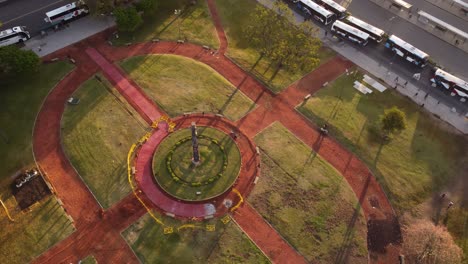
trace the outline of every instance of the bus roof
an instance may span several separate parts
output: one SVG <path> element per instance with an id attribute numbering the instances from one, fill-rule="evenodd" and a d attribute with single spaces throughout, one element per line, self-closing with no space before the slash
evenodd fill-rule
<path id="1" fill-rule="evenodd" d="M 46 16 L 48 17 L 52 17 L 56 15 L 67 11 L 76 7 L 78 7 L 77 6 L 76 2 L 72 2 L 72 3 L 65 5 L 56 9 L 52 10 L 48 12 L 46 12 Z"/>
<path id="2" fill-rule="evenodd" d="M 3 31 L 0 32 L 0 37 L 2 37 L 10 35 L 14 33 L 25 31 L 20 27 L 12 27 L 14 28 L 7 29 Z"/>
<path id="3" fill-rule="evenodd" d="M 352 24 L 354 24 L 374 34 L 379 36 L 383 36 L 385 33 L 384 31 L 361 20 L 357 18 L 352 16 L 348 16 L 346 19 Z"/>
<path id="4" fill-rule="evenodd" d="M 389 40 L 393 42 L 406 50 L 423 59 L 425 59 L 429 57 L 430 56 L 426 53 L 416 48 L 410 44 L 404 41 L 398 37 L 394 35 L 389 36 Z"/>
<path id="5" fill-rule="evenodd" d="M 345 8 L 332 0 L 319 0 L 334 8 L 338 11 L 342 13 L 345 13 L 346 12 L 346 8 Z"/>
<path id="6" fill-rule="evenodd" d="M 437 69 L 434 75 L 440 76 L 446 80 L 450 82 L 454 83 L 461 88 L 465 90 L 465 92 L 468 92 L 468 82 L 465 81 L 449 73 L 438 68 Z"/>
<path id="7" fill-rule="evenodd" d="M 352 26 L 338 20 L 337 21 L 336 20 L 332 26 L 333 27 L 337 27 L 345 30 L 352 33 L 357 36 L 363 39 L 368 39 L 370 35 Z"/>
<path id="8" fill-rule="evenodd" d="M 333 15 L 333 14 L 335 14 L 321 6 L 310 0 L 300 0 L 303 4 L 314 10 L 320 14 L 326 17 L 329 17 Z"/>

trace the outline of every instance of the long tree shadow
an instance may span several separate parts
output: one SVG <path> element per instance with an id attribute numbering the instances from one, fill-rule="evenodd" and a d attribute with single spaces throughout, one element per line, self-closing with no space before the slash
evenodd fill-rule
<path id="1" fill-rule="evenodd" d="M 359 217 L 361 209 L 361 205 L 359 201 L 356 206 L 353 214 L 348 224 L 343 240 L 336 256 L 334 262 L 336 264 L 348 263 L 348 257 L 353 247 L 352 247 L 354 239 L 355 225 Z"/>
<path id="2" fill-rule="evenodd" d="M 228 105 L 229 105 L 233 98 L 237 93 L 240 89 L 240 88 L 247 80 L 249 76 L 264 56 L 265 55 L 261 54 L 256 61 L 249 70 L 242 80 L 237 86 L 235 90 L 233 92 L 229 97 L 228 99 L 224 104 L 219 110 L 218 112 L 221 114 L 225 111 Z M 254 104 L 252 104 L 248 111 L 252 110 L 255 106 L 256 100 Z M 258 99 L 261 97 L 257 98 Z"/>
<path id="3" fill-rule="evenodd" d="M 385 144 L 384 140 L 381 140 L 380 144 L 373 161 L 373 167 L 376 167 L 377 165 L 377 163 L 380 157 L 380 155 Z"/>
<path id="4" fill-rule="evenodd" d="M 354 227 L 359 216 L 361 208 L 366 196 L 368 190 L 372 175 L 369 173 L 367 176 L 366 181 L 359 197 L 358 204 L 357 204 L 352 217 L 349 222 L 345 233 L 344 238 L 334 262 L 335 264 L 346 263 L 348 257 L 351 249 L 351 245 L 353 241 L 354 233 Z"/>
<path id="5" fill-rule="evenodd" d="M 232 100 L 233 98 L 237 93 L 240 89 L 240 87 L 244 84 L 248 77 L 248 75 L 245 75 L 241 82 L 239 84 L 234 90 L 228 98 L 222 107 L 220 107 L 218 113 L 222 114 L 226 109 Z"/>

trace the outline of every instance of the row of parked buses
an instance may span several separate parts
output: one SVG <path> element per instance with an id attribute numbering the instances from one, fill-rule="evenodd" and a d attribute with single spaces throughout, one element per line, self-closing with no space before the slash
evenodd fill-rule
<path id="1" fill-rule="evenodd" d="M 45 22 L 49 24 L 50 27 L 56 26 L 60 24 L 85 15 L 89 13 L 89 9 L 87 5 L 82 1 L 78 1 L 63 6 L 53 10 L 46 13 Z M 30 34 L 24 26 L 17 26 L 12 28 L 4 30 L 0 32 L 0 47 L 5 46 L 21 43 L 31 38 Z"/>
<path id="2" fill-rule="evenodd" d="M 381 43 L 386 36 L 384 31 L 357 18 L 352 16 L 347 16 L 346 9 L 332 0 L 291 0 L 306 18 L 312 18 L 325 25 L 332 24 L 331 29 L 332 34 L 338 37 L 349 40 L 361 46 L 366 46 L 371 41 L 377 43 Z M 400 57 L 413 64 L 422 68 L 428 65 L 429 55 L 413 46 L 409 43 L 394 35 L 390 35 L 386 40 L 384 46 Z M 468 84 L 467 82 L 440 69 L 435 68 L 432 80 L 433 86 L 441 87 L 447 89 L 463 98 L 468 99 Z"/>

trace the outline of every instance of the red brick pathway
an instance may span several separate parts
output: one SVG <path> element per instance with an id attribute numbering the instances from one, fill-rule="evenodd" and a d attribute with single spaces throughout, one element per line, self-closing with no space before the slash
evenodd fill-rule
<path id="1" fill-rule="evenodd" d="M 77 69 L 61 82 L 47 98 L 38 116 L 38 121 L 34 130 L 34 152 L 40 165 L 48 175 L 66 209 L 75 221 L 77 230 L 74 234 L 39 257 L 35 262 L 42 263 L 58 263 L 78 260 L 90 254 L 94 255 L 100 263 L 137 262 L 136 257 L 120 236 L 120 231 L 144 213 L 144 210 L 132 195 L 105 212 L 103 220 L 99 218 L 99 207 L 79 177 L 70 165 L 60 146 L 60 120 L 66 100 L 79 85 L 97 71 L 99 65 L 106 69 L 105 74 L 110 80 L 148 122 L 155 119 L 158 115 L 146 109 L 156 106 L 131 80 L 127 80 L 121 70 L 111 64 L 116 61 L 130 56 L 156 53 L 180 55 L 195 59 L 212 67 L 259 105 L 255 110 L 237 123 L 237 128 L 251 138 L 272 122 L 279 121 L 297 136 L 316 150 L 324 158 L 342 173 L 358 197 L 367 219 L 385 219 L 396 217 L 383 191 L 364 163 L 329 137 L 322 138 L 315 127 L 296 112 L 294 108 L 302 99 L 304 95 L 318 91 L 324 82 L 333 80 L 353 64 L 337 56 L 277 96 L 276 96 L 223 55 L 228 44 L 213 1 L 207 0 L 220 40 L 220 53 L 213 55 L 197 45 L 165 42 L 157 43 L 146 43 L 125 47 L 109 47 L 102 36 L 96 36 L 56 53 L 50 56 L 64 56 L 70 53 L 77 62 Z M 280 237 L 249 205 L 244 205 L 234 217 L 239 224 L 274 263 L 301 263 L 306 261 Z M 401 246 L 389 244 L 386 248 L 387 253 L 377 254 L 370 260 L 374 263 L 396 263 Z M 86 50 L 98 65 L 92 63 L 82 51 Z M 380 206 L 373 208 L 368 201 L 373 198 Z M 245 188 L 249 189 L 249 181 L 244 181 Z M 95 48 L 88 49 L 89 45 Z"/>
<path id="2" fill-rule="evenodd" d="M 276 230 L 269 225 L 258 212 L 247 203 L 234 213 L 234 218 L 236 222 L 241 228 L 266 255 L 275 263 L 288 264 L 286 263 L 296 264 L 307 263 L 305 259 L 300 255 L 280 236 Z"/>
<path id="3" fill-rule="evenodd" d="M 148 123 L 153 123 L 151 122 L 159 118 L 160 118 L 163 113 L 156 105 L 152 100 L 151 100 L 134 84 L 114 65 L 108 62 L 96 49 L 92 48 L 87 48 L 86 52 L 96 63 L 102 69 L 104 74 L 107 78 L 114 86 L 126 99 L 140 114 Z"/>

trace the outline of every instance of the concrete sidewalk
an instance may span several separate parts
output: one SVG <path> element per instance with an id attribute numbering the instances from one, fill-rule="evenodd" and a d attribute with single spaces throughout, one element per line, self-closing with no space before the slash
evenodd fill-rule
<path id="1" fill-rule="evenodd" d="M 452 14 L 466 21 L 468 21 L 468 13 L 462 10 L 468 10 L 467 3 L 466 5 L 466 0 L 464 1 L 459 1 L 458 3 L 452 0 L 425 0 L 428 2 Z"/>
<path id="2" fill-rule="evenodd" d="M 115 22 L 113 17 L 105 16 L 94 16 L 90 15 L 69 23 L 62 29 L 55 31 L 51 30 L 44 36 L 37 36 L 32 38 L 25 43 L 24 49 L 32 50 L 41 57 L 45 56 L 53 52 L 80 41 L 86 38 L 102 31 L 108 28 L 115 26 Z"/>
<path id="3" fill-rule="evenodd" d="M 357 65 L 377 78 L 383 80 L 392 90 L 396 86 L 396 90 L 430 112 L 437 117 L 445 121 L 453 126 L 463 133 L 468 135 L 468 119 L 464 116 L 468 113 L 459 113 L 461 111 L 447 106 L 426 92 L 409 82 L 405 86 L 404 83 L 412 80 L 406 80 L 397 75 L 393 72 L 385 65 L 375 61 L 367 56 L 358 49 L 344 42 L 338 42 L 331 37 L 322 39 L 324 43 Z M 395 81 L 397 76 L 400 81 Z"/>
<path id="4" fill-rule="evenodd" d="M 69 26 L 55 32 L 51 30 L 45 37 L 37 36 L 26 42 L 24 49 L 28 49 L 32 50 L 37 54 L 42 57 L 67 46 L 93 35 L 106 29 L 115 26 L 115 22 L 112 17 L 102 16 L 90 16 L 71 22 Z M 320 31 L 319 36 L 325 44 L 377 78 L 384 80 L 387 85 L 391 87 L 395 86 L 395 80 L 397 75 L 391 71 L 389 65 L 380 63 L 363 53 L 360 49 L 356 49 L 351 43 L 334 41 L 331 36 L 325 37 L 323 29 L 319 29 Z M 397 90 L 441 119 L 449 123 L 465 134 L 468 134 L 468 118 L 464 116 L 468 113 L 449 107 L 440 102 L 436 99 L 428 95 L 415 85 L 408 83 L 407 87 L 398 86 Z M 271 0 L 257 0 L 262 4 L 268 7 L 271 6 Z M 302 16 L 296 14 L 296 24 L 303 21 Z M 405 81 L 400 77 L 401 82 Z"/>
<path id="5" fill-rule="evenodd" d="M 391 69 L 392 65 L 387 63 L 381 63 L 366 55 L 362 49 L 357 49 L 352 43 L 345 41 L 338 41 L 329 34 L 325 37 L 325 29 L 316 26 L 319 31 L 318 36 L 326 45 L 375 77 L 384 81 L 384 83 L 393 89 L 397 85 L 397 89 L 402 95 L 406 96 L 419 105 L 424 108 L 435 116 L 450 124 L 464 134 L 468 134 L 468 112 L 465 111 L 466 107 L 462 110 L 447 106 L 444 103 L 428 94 L 430 92 L 424 92 L 422 88 L 427 91 L 438 88 L 427 89 L 422 82 L 415 82 L 416 84 L 412 84 L 412 80 L 409 80 L 397 75 Z M 268 8 L 272 8 L 273 0 L 256 0 L 261 4 Z M 295 12 L 295 17 L 296 21 L 291 21 L 297 24 L 304 21 L 303 17 Z M 396 77 L 399 77 L 400 83 L 395 83 Z M 407 80 L 408 82 L 406 86 L 403 85 Z M 314 22 L 311 23 L 315 26 Z"/>
<path id="6" fill-rule="evenodd" d="M 464 33 L 463 35 L 459 35 L 446 29 L 442 30 L 437 26 L 425 18 L 419 15 L 416 11 L 412 12 L 411 10 L 398 9 L 392 6 L 393 1 L 389 0 L 370 0 L 370 1 L 394 14 L 407 21 L 415 25 L 433 35 L 442 40 L 463 51 L 468 53 L 468 42 L 466 38 L 466 34 L 462 29 L 458 28 L 457 29 Z M 456 28 L 457 25 L 449 25 Z M 443 28 L 441 24 L 440 27 Z"/>

